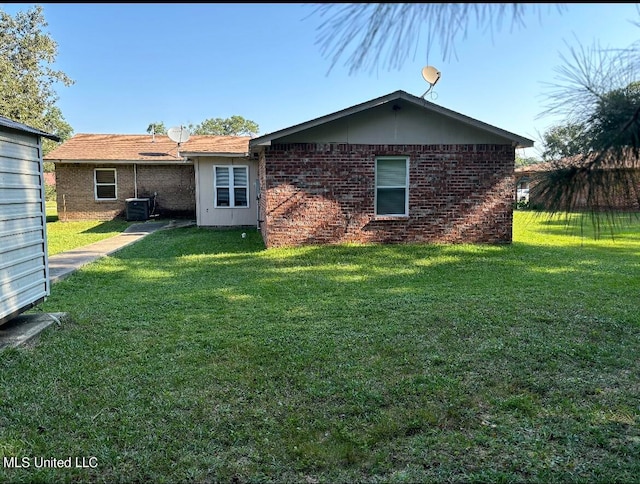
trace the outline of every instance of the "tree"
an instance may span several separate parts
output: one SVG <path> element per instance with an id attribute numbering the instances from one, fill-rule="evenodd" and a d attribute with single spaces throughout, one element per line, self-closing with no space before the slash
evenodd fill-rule
<path id="1" fill-rule="evenodd" d="M 523 16 L 529 11 L 539 11 L 542 5 L 518 3 L 505 4 L 495 3 L 385 3 L 381 4 L 358 3 L 354 4 L 321 4 L 312 12 L 311 16 L 328 17 L 319 25 L 317 41 L 323 55 L 331 58 L 330 71 L 342 57 L 347 56 L 345 64 L 349 66 L 349 74 L 368 68 L 371 72 L 381 66 L 399 69 L 409 56 L 417 51 L 426 35 L 426 43 L 423 47 L 425 58 L 438 40 L 444 60 L 455 54 L 455 43 L 460 37 L 464 38 L 470 25 L 475 22 L 477 28 L 499 29 L 506 18 L 511 17 L 511 27 L 524 25 Z M 561 12 L 567 8 L 563 5 L 556 5 L 557 12 Z M 346 55 L 352 44 L 356 44 L 351 54 Z"/>
<path id="2" fill-rule="evenodd" d="M 24 12 L 17 13 L 15 18 L 0 10 L 0 114 L 6 117 L 56 135 L 64 140 L 71 136 L 73 130 L 65 120 L 60 109 L 56 105 L 58 98 L 54 87 L 58 82 L 68 87 L 74 83 L 64 72 L 52 68 L 57 56 L 57 44 L 44 29 L 47 25 L 41 6 L 36 6 Z M 45 154 L 57 145 L 54 141 L 43 139 L 43 150 Z"/>
<path id="3" fill-rule="evenodd" d="M 554 126 L 548 129 L 543 135 L 543 145 L 544 145 L 542 157 L 547 161 L 558 160 L 579 155 L 587 150 L 588 141 L 585 126 L 579 123 L 569 123 L 567 124 Z"/>
<path id="4" fill-rule="evenodd" d="M 235 115 L 228 118 L 213 118 L 207 119 L 197 125 L 190 124 L 186 127 L 191 135 L 217 135 L 232 136 L 251 135 L 259 132 L 259 125 L 253 121 L 245 119 L 241 116 Z M 150 123 L 147 129 L 147 133 L 151 133 L 152 128 L 155 129 L 155 134 L 166 134 L 167 130 L 163 122 Z"/>
<path id="5" fill-rule="evenodd" d="M 585 136 L 580 136 L 579 151 L 573 158 L 571 165 L 555 163 L 553 169 L 537 177 L 536 184 L 536 196 L 553 212 L 571 212 L 581 210 L 583 203 L 598 235 L 601 225 L 613 230 L 617 219 L 611 215 L 622 205 L 627 207 L 640 206 L 640 83 L 635 81 L 640 51 L 640 43 L 636 42 L 625 49 L 602 49 L 597 43 L 590 47 L 570 48 L 570 58 L 563 57 L 563 64 L 558 70 L 557 82 L 549 85 L 550 89 L 545 114 L 552 113 L 564 115 L 568 125 L 582 126 Z M 581 224 L 586 219 L 582 213 Z"/>
<path id="6" fill-rule="evenodd" d="M 146 131 L 150 134 L 152 133 L 156 134 L 163 135 L 167 133 L 167 130 L 163 122 L 152 122 L 154 123 L 150 123 Z"/>
<path id="7" fill-rule="evenodd" d="M 189 130 L 191 134 L 200 135 L 223 135 L 230 136 L 249 135 L 258 133 L 259 129 L 258 124 L 253 121 L 249 120 L 237 115 L 234 115 L 229 118 L 224 119 L 220 118 L 212 118 L 204 120 L 202 123 L 195 125 L 189 125 Z"/>
<path id="8" fill-rule="evenodd" d="M 601 95 L 594 106 L 593 113 L 588 117 L 589 129 L 588 133 L 593 150 L 606 150 L 613 146 L 622 147 L 638 146 L 638 138 L 637 119 L 632 122 L 640 109 L 640 82 L 635 81 L 624 87 L 611 90 Z"/>
<path id="9" fill-rule="evenodd" d="M 523 157 L 519 155 L 516 152 L 515 159 L 515 167 L 518 168 L 527 166 L 540 163 L 542 161 L 534 157 Z"/>

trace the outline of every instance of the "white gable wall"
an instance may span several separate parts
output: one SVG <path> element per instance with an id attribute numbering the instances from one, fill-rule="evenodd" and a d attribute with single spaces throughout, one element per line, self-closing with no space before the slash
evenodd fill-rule
<path id="1" fill-rule="evenodd" d="M 435 112 L 428 111 L 403 100 L 398 100 L 392 103 L 388 103 L 305 130 L 272 141 L 279 143 L 315 142 L 320 143 L 378 144 L 420 144 L 431 145 L 454 144 L 511 144 L 512 140 L 497 135 Z M 400 108 L 394 110 L 393 105 Z"/>
<path id="2" fill-rule="evenodd" d="M 0 127 L 0 323 L 40 302 L 43 298 L 49 295 L 49 279 L 47 259 L 45 198 L 40 140 L 40 136 L 17 132 Z"/>

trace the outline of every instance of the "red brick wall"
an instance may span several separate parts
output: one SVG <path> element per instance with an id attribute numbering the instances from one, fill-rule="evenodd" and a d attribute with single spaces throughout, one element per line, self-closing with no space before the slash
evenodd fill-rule
<path id="1" fill-rule="evenodd" d="M 262 236 L 265 242 L 268 240 L 268 235 L 269 231 L 266 223 L 267 215 L 267 188 L 266 181 L 267 183 L 266 170 L 266 159 L 264 151 L 259 152 L 258 169 L 258 175 L 260 195 L 259 204 L 258 224 L 260 228 Z"/>
<path id="2" fill-rule="evenodd" d="M 403 242 L 492 243 L 509 243 L 512 237 L 512 205 L 515 190 L 513 177 L 515 149 L 508 145 L 358 145 L 336 144 L 287 144 L 267 146 L 260 164 L 260 176 L 263 183 L 262 200 L 263 237 L 268 247 L 314 243 L 361 242 L 399 243 Z M 409 218 L 376 218 L 374 205 L 375 187 L 375 157 L 391 155 L 409 156 Z"/>
<path id="3" fill-rule="evenodd" d="M 124 215 L 126 208 L 126 199 L 135 197 L 133 165 L 125 165 L 56 163 L 56 170 L 58 215 L 60 220 L 108 220 Z M 193 165 L 138 165 L 137 172 L 138 197 L 145 198 L 157 192 L 157 202 L 158 210 L 161 215 L 171 215 L 195 217 L 195 178 Z M 94 168 L 117 168 L 117 201 L 96 201 L 94 193 Z"/>

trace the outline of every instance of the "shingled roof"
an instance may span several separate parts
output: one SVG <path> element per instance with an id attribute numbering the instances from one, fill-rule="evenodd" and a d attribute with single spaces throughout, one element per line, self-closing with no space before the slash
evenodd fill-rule
<path id="1" fill-rule="evenodd" d="M 96 162 L 104 161 L 115 162 L 140 162 L 167 163 L 184 162 L 185 156 L 202 155 L 243 156 L 247 154 L 250 137 L 228 136 L 198 135 L 191 136 L 187 142 L 183 142 L 179 146 L 166 135 L 130 135 L 108 134 L 77 134 L 47 154 L 44 158 L 47 161 Z"/>
<path id="2" fill-rule="evenodd" d="M 630 148 L 625 151 L 625 158 L 621 161 L 619 157 L 621 154 L 614 151 L 607 156 L 602 156 L 599 160 L 596 152 L 585 155 L 576 155 L 555 160 L 522 166 L 515 169 L 516 174 L 524 173 L 525 174 L 548 172 L 560 169 L 575 168 L 585 168 L 590 170 L 597 169 L 640 169 L 640 156 L 632 149 Z"/>

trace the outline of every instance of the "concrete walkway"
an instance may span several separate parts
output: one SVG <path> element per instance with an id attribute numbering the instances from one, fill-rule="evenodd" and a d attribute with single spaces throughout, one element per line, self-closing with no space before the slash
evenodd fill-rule
<path id="1" fill-rule="evenodd" d="M 123 232 L 116 236 L 99 241 L 89 245 L 51 256 L 48 258 L 50 280 L 52 284 L 67 277 L 81 267 L 102 257 L 110 255 L 119 250 L 141 239 L 147 235 L 161 229 L 173 228 L 194 225 L 195 223 L 191 221 L 150 221 L 131 225 Z"/>
<path id="2" fill-rule="evenodd" d="M 118 235 L 86 246 L 55 255 L 49 257 L 49 279 L 52 284 L 65 278 L 83 266 L 100 258 L 111 254 L 129 245 L 158 230 L 190 226 L 196 225 L 194 221 L 150 221 L 131 225 L 125 231 Z M 22 314 L 0 326 L 0 349 L 23 345 L 33 340 L 44 330 L 55 323 L 60 324 L 67 317 L 66 313 L 36 313 Z"/>

